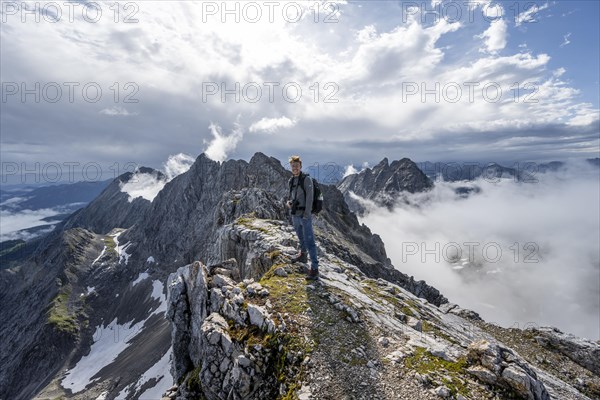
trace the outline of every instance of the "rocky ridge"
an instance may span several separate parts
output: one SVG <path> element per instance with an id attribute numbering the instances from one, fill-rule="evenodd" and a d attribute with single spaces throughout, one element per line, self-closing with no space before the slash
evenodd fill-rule
<path id="1" fill-rule="evenodd" d="M 59 225 L 55 231 L 26 245 L 0 273 L 0 297 L 3 305 L 0 317 L 3 336 L 0 353 L 4 368 L 0 372 L 0 399 L 50 398 L 136 398 L 171 378 L 163 373 L 155 378 L 145 377 L 159 363 L 169 362 L 168 321 L 163 317 L 166 309 L 164 285 L 169 275 L 190 260 L 201 259 L 213 265 L 230 258 L 255 261 L 239 263 L 240 275 L 258 280 L 271 266 L 269 257 L 253 257 L 263 252 L 245 240 L 237 241 L 223 240 L 222 231 L 241 216 L 253 211 L 253 217 L 283 221 L 287 218 L 284 202 L 289 174 L 276 159 L 257 153 L 249 162 L 232 160 L 221 164 L 200 155 L 190 170 L 167 183 L 152 202 L 141 198 L 130 201 L 128 194 L 121 191 L 121 185 L 133 178 L 130 173 L 122 175 L 110 184 L 97 199 Z M 322 246 L 347 260 L 372 277 L 387 277 L 404 283 L 418 295 L 440 304 L 446 301 L 439 291 L 394 269 L 386 255 L 381 239 L 358 221 L 336 188 L 324 185 L 323 190 L 328 200 L 328 208 L 315 223 Z M 129 332 L 117 341 L 118 352 L 101 356 L 115 344 L 104 340 L 112 332 Z M 22 385 L 26 370 L 28 385 Z M 89 364 L 94 357 L 100 357 L 97 362 Z M 241 235 L 254 235 L 249 231 Z"/>
<path id="2" fill-rule="evenodd" d="M 454 305 L 438 307 L 385 280 L 368 278 L 360 269 L 320 247 L 322 278 L 316 283 L 306 283 L 301 266 L 289 264 L 289 258 L 295 253 L 293 231 L 279 220 L 260 219 L 249 215 L 239 218 L 221 232 L 224 242 L 247 241 L 250 246 L 260 250 L 245 260 L 230 259 L 218 265 L 206 266 L 198 261 L 179 269 L 168 278 L 168 317 L 172 325 L 173 376 L 179 384 L 168 393 L 168 398 L 247 399 L 279 398 L 322 399 L 332 398 L 365 399 L 431 399 L 444 398 L 467 399 L 510 398 L 541 399 L 587 399 L 596 392 L 581 390 L 547 368 L 533 364 L 493 334 L 477 325 L 484 322 L 475 314 Z M 599 376 L 573 361 L 567 361 L 570 366 L 578 367 L 590 387 L 600 381 Z M 260 265 L 267 271 L 253 278 L 246 277 L 240 264 Z M 599 345 L 586 342 L 588 356 L 599 349 Z M 560 350 L 548 348 L 537 354 L 556 355 Z"/>

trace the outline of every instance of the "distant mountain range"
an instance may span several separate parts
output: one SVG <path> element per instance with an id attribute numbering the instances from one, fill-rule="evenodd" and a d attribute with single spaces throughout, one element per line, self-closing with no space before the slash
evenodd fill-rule
<path id="1" fill-rule="evenodd" d="M 495 163 L 448 162 L 431 162 L 427 161 L 417 163 L 417 165 L 430 179 L 435 180 L 440 179 L 451 182 L 460 181 L 471 181 L 482 177 L 486 179 L 491 180 L 502 178 L 511 178 L 519 181 L 530 182 L 536 179 L 536 174 L 558 171 L 566 167 L 566 163 L 561 161 L 553 161 L 544 163 L 526 162 L 515 163 L 512 167 L 508 167 Z M 585 159 L 589 164 L 600 168 L 600 158 Z"/>
<path id="2" fill-rule="evenodd" d="M 539 174 L 559 171 L 567 166 L 565 162 L 555 161 L 544 163 L 522 163 L 508 167 L 493 163 L 488 164 L 451 162 L 414 162 L 407 158 L 390 162 L 385 158 L 372 168 L 364 168 L 359 172 L 343 177 L 339 169 L 322 166 L 321 170 L 313 171 L 314 167 L 309 168 L 306 172 L 314 172 L 314 176 L 328 184 L 335 183 L 342 193 L 351 210 L 360 214 L 365 210 L 350 193 L 352 193 L 386 207 L 392 207 L 402 193 L 413 193 L 430 189 L 438 178 L 446 182 L 473 181 L 479 178 L 493 180 L 510 178 L 522 182 L 531 182 Z M 40 218 L 38 224 L 15 233 L 23 242 L 53 229 L 57 221 L 61 221 L 77 210 L 81 209 L 98 197 L 103 190 L 113 182 L 112 188 L 102 196 L 116 199 L 127 195 L 111 180 L 84 182 L 37 187 L 11 185 L 7 188 L 0 189 L 0 212 L 13 213 L 47 210 L 50 216 Z M 455 188 L 456 193 L 461 196 L 468 196 L 472 193 L 478 193 L 480 188 L 470 185 Z M 589 164 L 600 168 L 600 158 L 586 159 Z M 143 172 L 153 171 L 162 175 L 159 171 L 142 167 Z M 105 219 L 98 215 L 96 224 Z M 142 199 L 136 199 L 135 203 L 140 203 Z"/>
<path id="3" fill-rule="evenodd" d="M 415 193 L 430 190 L 438 180 L 446 182 L 472 182 L 478 179 L 484 179 L 494 183 L 500 179 L 512 179 L 516 182 L 530 183 L 536 182 L 540 174 L 560 171 L 568 166 L 565 162 L 555 161 L 544 163 L 521 163 L 514 167 L 505 167 L 496 163 L 491 163 L 486 165 L 479 163 L 458 163 L 426 162 L 416 163 L 407 158 L 390 162 L 385 158 L 372 168 L 365 168 L 358 172 L 344 177 L 336 185 L 344 195 L 346 201 L 352 211 L 362 214 L 365 210 L 364 206 L 354 195 L 391 209 L 397 201 L 401 201 L 407 193 Z M 475 185 L 458 186 L 454 189 L 456 194 L 463 197 L 480 192 L 481 188 Z M 585 160 L 590 165 L 600 168 L 600 158 Z"/>
<path id="4" fill-rule="evenodd" d="M 13 237 L 22 242 L 51 231 L 57 223 L 63 220 L 77 210 L 84 207 L 101 193 L 111 180 L 103 181 L 81 182 L 43 186 L 21 186 L 11 185 L 0 189 L 0 210 L 5 218 L 12 216 L 16 218 L 23 218 L 29 226 L 9 233 L 4 225 L 2 228 L 2 237 Z M 32 222 L 32 218 L 37 218 L 37 222 Z"/>
<path id="5" fill-rule="evenodd" d="M 0 189 L 0 209 L 13 211 L 45 209 L 59 207 L 65 207 L 73 203 L 81 205 L 85 205 L 98 196 L 112 180 L 106 180 L 102 181 L 84 181 L 73 183 L 61 184 L 38 187 L 24 186 L 26 187 L 14 187 L 12 190 Z M 7 203 L 9 199 L 21 199 Z"/>

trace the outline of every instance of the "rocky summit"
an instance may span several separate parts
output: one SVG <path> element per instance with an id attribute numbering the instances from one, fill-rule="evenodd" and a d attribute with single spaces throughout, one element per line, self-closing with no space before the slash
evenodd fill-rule
<path id="1" fill-rule="evenodd" d="M 356 198 L 355 195 L 363 199 L 372 200 L 378 205 L 392 208 L 395 203 L 405 193 L 414 193 L 428 190 L 433 187 L 433 183 L 429 177 L 422 172 L 414 162 L 407 158 L 393 161 L 391 165 L 386 157 L 373 168 L 366 168 L 358 173 L 345 176 L 336 186 L 343 194 L 352 211 L 362 213 L 365 209 Z"/>
<path id="2" fill-rule="evenodd" d="M 189 170 L 167 183 L 153 200 L 133 199 L 116 189 L 129 177 L 121 176 L 94 201 L 45 237 L 30 243 L 0 271 L 0 366 L 0 399 L 17 399 L 300 399 L 600 399 L 599 344 L 548 328 L 508 329 L 484 322 L 476 313 L 449 302 L 438 290 L 401 272 L 402 266 L 392 266 L 380 238 L 358 222 L 339 189 L 324 184 L 325 210 L 313 220 L 320 259 L 320 280 L 306 281 L 306 265 L 289 263 L 297 251 L 297 239 L 286 217 L 285 198 L 289 174 L 276 159 L 258 153 L 248 162 L 242 160 L 217 163 L 201 154 Z"/>

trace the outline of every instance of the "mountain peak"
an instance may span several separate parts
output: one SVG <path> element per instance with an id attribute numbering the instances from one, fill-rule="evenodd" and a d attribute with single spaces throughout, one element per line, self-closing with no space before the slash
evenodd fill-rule
<path id="1" fill-rule="evenodd" d="M 373 169 L 373 170 L 377 169 L 386 168 L 389 166 L 389 162 L 387 157 L 384 157 Z"/>
<path id="2" fill-rule="evenodd" d="M 395 169 L 405 167 L 412 168 L 416 167 L 418 168 L 416 164 L 411 160 L 410 159 L 405 157 L 399 160 L 395 160 L 390 164 L 390 168 Z"/>
<path id="3" fill-rule="evenodd" d="M 256 152 L 252 157 L 250 161 L 250 163 L 263 162 L 267 162 L 273 159 L 273 158 L 268 156 L 261 152 Z"/>
<path id="4" fill-rule="evenodd" d="M 151 167 L 139 166 L 132 173 L 131 171 L 123 173 L 113 180 L 110 185 L 114 184 L 125 183 L 129 182 L 136 174 L 142 174 L 153 175 L 157 179 L 163 180 L 167 178 L 164 173 Z"/>
<path id="5" fill-rule="evenodd" d="M 362 207 L 349 193 L 353 193 L 361 197 L 372 200 L 379 204 L 387 207 L 391 207 L 400 193 L 405 192 L 413 193 L 428 190 L 433 187 L 433 183 L 418 167 L 415 163 L 408 158 L 393 161 L 390 166 L 387 158 L 385 158 L 371 170 L 367 169 L 359 173 L 350 175 L 344 178 L 337 186 L 344 194 L 346 201 L 352 210 L 359 213 L 363 211 Z"/>

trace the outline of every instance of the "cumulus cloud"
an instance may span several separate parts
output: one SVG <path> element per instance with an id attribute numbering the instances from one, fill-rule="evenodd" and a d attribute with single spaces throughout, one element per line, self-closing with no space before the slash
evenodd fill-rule
<path id="1" fill-rule="evenodd" d="M 566 71 L 567 70 L 561 67 L 554 71 L 553 70 L 553 75 L 556 79 L 557 78 L 563 75 Z"/>
<path id="2" fill-rule="evenodd" d="M 249 132 L 259 132 L 274 133 L 281 129 L 291 128 L 296 125 L 297 121 L 284 116 L 278 118 L 267 118 L 265 117 L 258 121 L 252 124 L 249 128 Z"/>
<path id="3" fill-rule="evenodd" d="M 600 291 L 598 277 L 600 273 L 599 230 L 600 211 L 598 207 L 600 189 L 599 170 L 586 164 L 571 163 L 567 169 L 555 173 L 535 174 L 537 182 L 521 183 L 509 179 L 499 180 L 481 179 L 473 183 L 437 183 L 432 192 L 406 195 L 407 202 L 400 202 L 393 212 L 375 208 L 362 220 L 384 240 L 388 254 L 396 268 L 419 279 L 424 279 L 442 291 L 451 301 L 479 312 L 484 319 L 507 326 L 531 324 L 556 326 L 565 331 L 596 340 L 600 338 Z M 482 190 L 465 198 L 455 193 L 459 186 L 477 186 Z"/>
<path id="4" fill-rule="evenodd" d="M 483 14 L 487 19 L 491 19 L 500 18 L 505 14 L 505 11 L 501 4 L 497 3 L 492 3 L 491 0 L 485 0 L 478 4 L 476 2 L 476 6 L 481 5 L 482 10 Z"/>
<path id="5" fill-rule="evenodd" d="M 154 173 L 144 173 L 137 171 L 127 182 L 119 184 L 121 191 L 126 193 L 129 195 L 128 200 L 130 202 L 137 198 L 141 197 L 149 201 L 152 201 L 164 186 L 166 184 L 166 180 L 160 178 Z"/>
<path id="6" fill-rule="evenodd" d="M 358 31 L 356 35 L 357 41 L 360 43 L 368 43 L 376 39 L 377 37 L 377 32 L 375 26 L 371 24 Z"/>
<path id="7" fill-rule="evenodd" d="M 128 201 L 131 202 L 137 198 L 141 197 L 151 202 L 164 187 L 167 183 L 177 176 L 187 171 L 195 161 L 193 157 L 182 153 L 174 155 L 170 155 L 167 160 L 163 165 L 164 172 L 164 176 L 159 175 L 157 171 L 150 173 L 141 171 L 139 168 L 128 181 L 120 184 L 121 191 L 129 194 Z"/>
<path id="8" fill-rule="evenodd" d="M 352 165 L 347 165 L 344 172 L 342 178 L 344 178 L 350 175 L 357 174 L 358 172 L 358 170 Z"/>
<path id="9" fill-rule="evenodd" d="M 531 130 L 559 133 L 585 142 L 594 126 L 589 124 L 585 134 L 568 121 L 594 121 L 580 117 L 582 93 L 591 89 L 583 82 L 580 91 L 574 82 L 551 80 L 549 60 L 557 46 L 537 46 L 520 54 L 511 54 L 504 43 L 513 25 L 504 29 L 505 21 L 483 22 L 480 10 L 490 19 L 497 15 L 501 6 L 486 0 L 479 3 L 476 22 L 466 24 L 466 11 L 462 20 L 452 24 L 442 18 L 435 23 L 421 21 L 421 15 L 412 15 L 405 21 L 398 17 L 398 3 L 335 2 L 336 12 L 322 5 L 315 15 L 313 3 L 298 3 L 305 13 L 297 23 L 287 23 L 277 7 L 274 22 L 269 21 L 267 9 L 258 23 L 236 22 L 231 14 L 223 24 L 220 13 L 205 20 L 201 3 L 147 2 L 135 14 L 139 24 L 115 24 L 108 8 L 98 23 L 90 24 L 80 18 L 70 23 L 65 15 L 57 23 L 22 23 L 18 14 L 2 24 L 2 54 L 10 54 L 3 66 L 4 82 L 28 80 L 28 88 L 36 82 L 78 82 L 72 104 L 63 85 L 63 98 L 54 105 L 46 102 L 22 104 L 18 93 L 3 104 L 2 161 L 39 162 L 101 161 L 105 171 L 116 162 L 158 165 L 164 160 L 164 148 L 175 154 L 194 140 L 194 127 L 207 125 L 212 121 L 219 127 L 235 120 L 256 132 L 276 132 L 293 126 L 294 133 L 306 138 L 311 154 L 346 164 L 353 159 L 380 159 L 390 141 L 403 141 L 413 159 L 431 155 L 439 160 L 448 154 L 438 146 L 418 146 L 426 139 L 434 143 L 454 137 L 456 156 L 465 157 L 487 150 L 489 127 L 511 127 L 515 136 L 528 135 Z M 214 143 L 215 158 L 224 157 L 222 149 L 235 147 L 239 156 L 248 157 L 257 149 L 284 159 L 288 138 L 281 135 L 255 135 L 251 143 L 238 140 L 236 135 L 217 135 L 211 129 L 202 131 L 204 143 Z M 480 83 L 471 102 L 465 86 L 457 103 L 428 96 L 423 102 L 421 84 L 430 89 L 440 83 L 440 94 L 451 93 L 443 85 L 476 81 Z M 514 83 L 547 82 L 539 91 L 537 104 L 512 101 Z M 242 93 L 223 96 L 221 83 L 230 89 L 253 82 L 262 88 L 262 97 L 254 104 Z M 88 82 L 97 82 L 104 94 L 98 104 L 84 101 L 81 88 Z M 301 86 L 303 97 L 296 103 L 282 99 L 282 87 L 290 81 Z M 493 104 L 482 97 L 481 88 L 492 81 L 501 85 L 503 96 Z M 482 34 L 484 53 L 477 52 L 466 38 Z M 406 83 L 416 83 L 419 92 L 404 99 Z M 205 81 L 216 83 L 217 93 L 206 98 Z M 277 82 L 272 102 L 264 82 Z M 563 157 L 564 146 L 549 147 L 555 158 Z M 523 21 L 537 18 L 531 9 L 529 16 L 521 15 Z M 357 149 L 361 141 L 370 141 L 369 148 Z M 338 23 L 324 23 L 326 17 L 334 17 Z M 324 101 L 329 97 L 338 103 Z M 280 117 L 260 119 L 267 115 Z"/>
<path id="10" fill-rule="evenodd" d="M 374 26 L 370 25 L 358 32 L 357 39 L 360 43 L 351 62 L 343 64 L 339 74 L 344 79 L 350 79 L 357 82 L 367 81 L 374 85 L 393 82 L 398 83 L 400 79 L 411 76 L 420 76 L 426 71 L 430 71 L 442 61 L 444 53 L 434 45 L 439 38 L 445 34 L 458 30 L 461 24 L 457 22 L 449 23 L 442 19 L 431 27 L 421 26 L 412 15 L 407 26 L 398 26 L 388 32 L 377 32 Z"/>
<path id="11" fill-rule="evenodd" d="M 164 172 L 166 176 L 168 181 L 172 180 L 175 177 L 187 171 L 196 160 L 192 157 L 183 153 L 178 154 L 169 156 L 168 160 L 164 164 Z"/>
<path id="12" fill-rule="evenodd" d="M 232 152 L 243 137 L 243 130 L 239 124 L 235 124 L 235 127 L 229 135 L 223 134 L 220 126 L 211 122 L 209 128 L 214 139 L 208 142 L 206 140 L 204 144 L 208 144 L 204 152 L 212 160 L 221 162 L 226 160 L 229 153 Z"/>
<path id="13" fill-rule="evenodd" d="M 343 174 L 342 178 L 346 178 L 345 177 L 353 174 L 357 174 L 363 171 L 368 168 L 369 168 L 369 164 L 368 162 L 364 162 L 360 171 L 356 169 L 354 165 L 351 164 L 351 165 L 346 166 L 345 170 Z"/>
<path id="14" fill-rule="evenodd" d="M 592 104 L 588 103 L 583 107 L 579 108 L 575 111 L 575 115 L 567 121 L 567 125 L 577 127 L 584 127 L 592 125 L 598 122 L 600 115 L 598 114 L 598 110 L 594 108 Z"/>
<path id="15" fill-rule="evenodd" d="M 506 37 L 507 35 L 507 24 L 505 20 L 501 19 L 496 20 L 491 22 L 489 28 L 480 35 L 476 36 L 479 38 L 484 39 L 485 48 L 479 50 L 481 51 L 495 54 L 506 47 L 507 41 Z"/>

